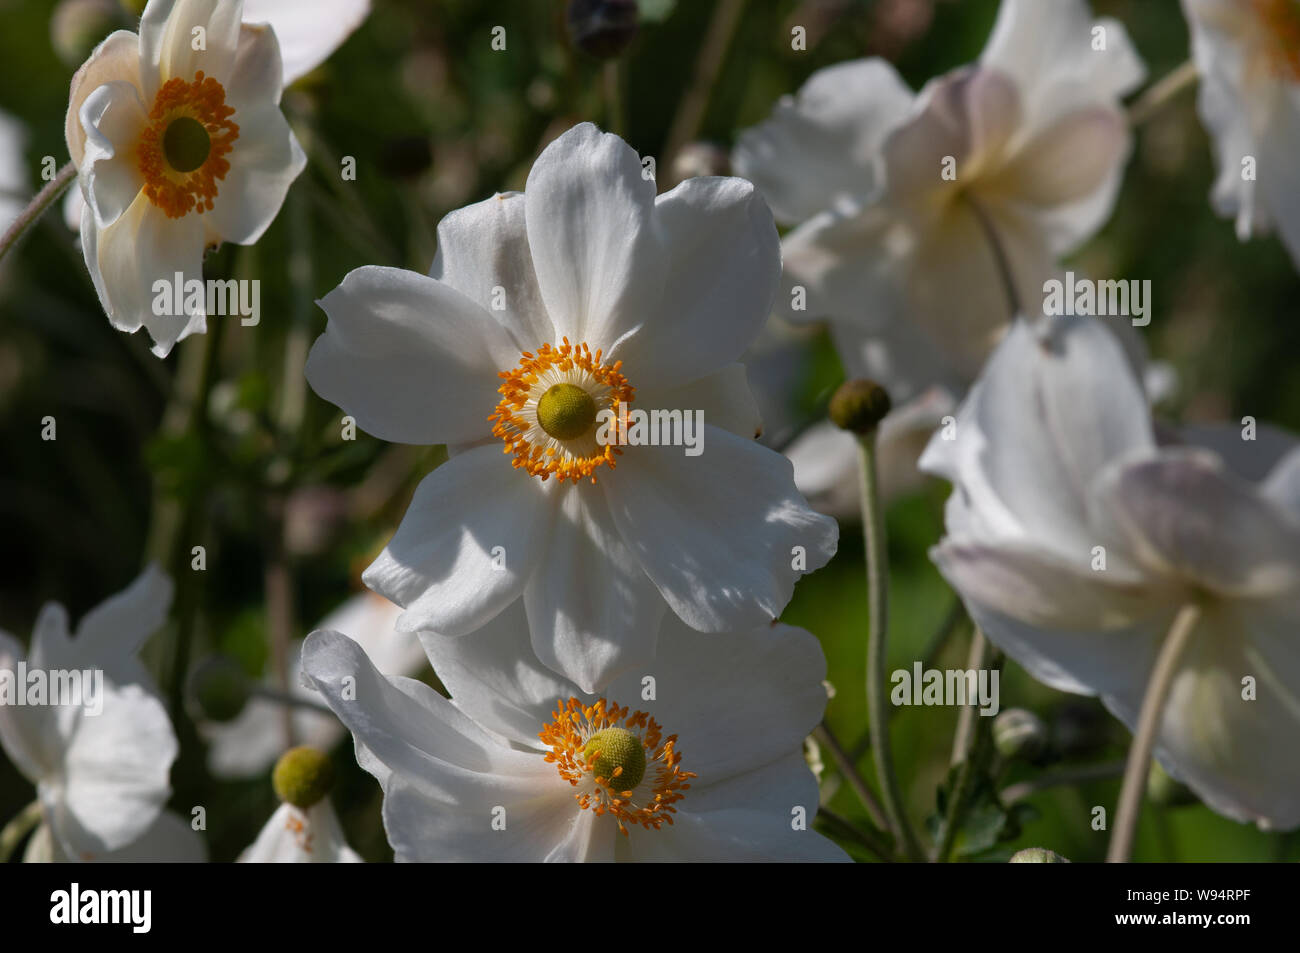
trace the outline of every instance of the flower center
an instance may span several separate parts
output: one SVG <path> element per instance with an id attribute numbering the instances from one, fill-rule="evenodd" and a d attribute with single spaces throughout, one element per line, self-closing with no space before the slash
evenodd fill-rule
<path id="1" fill-rule="evenodd" d="M 595 424 L 597 413 L 596 403 L 590 394 L 580 386 L 569 383 L 561 383 L 551 386 L 537 402 L 537 422 L 547 434 L 559 440 L 573 440 L 587 433 Z"/>
<path id="2" fill-rule="evenodd" d="M 230 120 L 236 111 L 225 103 L 225 89 L 219 82 L 199 71 L 192 83 L 175 76 L 159 89 L 137 148 L 137 165 L 145 180 L 144 191 L 149 200 L 171 218 L 180 218 L 192 210 L 200 213 L 213 208 L 213 201 L 218 193 L 217 182 L 223 179 L 231 167 L 227 157 L 239 135 L 239 126 Z"/>
<path id="3" fill-rule="evenodd" d="M 1295 0 L 1252 0 L 1261 22 L 1272 70 L 1282 78 L 1294 82 L 1300 82 L 1300 3 Z"/>
<path id="4" fill-rule="evenodd" d="M 500 400 L 488 419 L 493 425 L 493 434 L 503 440 L 505 453 L 513 455 L 512 465 L 546 481 L 552 474 L 575 483 L 589 476 L 594 484 L 596 468 L 603 466 L 615 467 L 615 458 L 623 449 L 599 439 L 599 416 L 605 411 L 616 418 L 620 407 L 633 399 L 635 390 L 620 372 L 621 361 L 608 365 L 601 363 L 601 351 L 591 352 L 587 344 L 573 345 L 565 338 L 560 346 L 544 343 L 535 353 L 523 352 L 519 366 L 501 373 Z"/>
<path id="5" fill-rule="evenodd" d="M 682 799 L 695 773 L 680 770 L 681 755 L 676 751 L 676 734 L 663 739 L 661 726 L 645 712 L 633 712 L 601 698 L 589 706 L 572 697 L 566 702 L 558 701 L 552 720 L 538 735 L 551 748 L 544 760 L 556 764 L 559 775 L 579 789 L 575 796 L 583 810 L 591 810 L 598 816 L 612 814 L 624 836 L 628 834 L 628 824 L 637 824 L 646 829 L 658 829 L 665 823 L 672 824 L 677 802 Z"/>

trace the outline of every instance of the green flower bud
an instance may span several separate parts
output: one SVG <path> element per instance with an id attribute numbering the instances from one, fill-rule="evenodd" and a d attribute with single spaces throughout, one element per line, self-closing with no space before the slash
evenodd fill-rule
<path id="1" fill-rule="evenodd" d="M 241 713 L 248 701 L 250 694 L 248 679 L 238 664 L 226 657 L 214 656 L 197 665 L 190 678 L 190 693 L 202 717 L 215 722 L 230 722 Z"/>
<path id="2" fill-rule="evenodd" d="M 1046 749 L 1048 738 L 1048 731 L 1044 722 L 1034 713 L 1024 709 L 1007 709 L 996 716 L 992 729 L 995 745 L 1000 755 L 1007 760 L 1033 761 Z"/>
<path id="3" fill-rule="evenodd" d="M 828 409 L 828 414 L 832 422 L 840 428 L 861 435 L 872 433 L 891 410 L 891 400 L 883 387 L 871 380 L 859 379 L 848 381 L 841 385 L 832 397 Z"/>
<path id="4" fill-rule="evenodd" d="M 335 772 L 328 755 L 314 748 L 302 746 L 290 750 L 281 756 L 274 769 L 272 777 L 273 787 L 281 800 L 302 809 L 309 808 L 326 797 L 334 784 Z"/>
<path id="5" fill-rule="evenodd" d="M 1027 848 L 1017 852 L 1009 859 L 1009 863 L 1071 863 L 1068 859 L 1050 850 L 1043 848 Z"/>
<path id="6" fill-rule="evenodd" d="M 573 46 L 598 59 L 612 59 L 621 54 L 631 42 L 638 30 L 638 9 L 636 0 L 571 0 L 567 11 L 566 24 Z"/>

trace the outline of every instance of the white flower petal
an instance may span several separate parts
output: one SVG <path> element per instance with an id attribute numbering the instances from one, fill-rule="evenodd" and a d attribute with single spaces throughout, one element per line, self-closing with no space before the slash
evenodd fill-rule
<path id="1" fill-rule="evenodd" d="M 533 266 L 525 220 L 527 202 L 523 193 L 497 193 L 491 198 L 448 213 L 438 224 L 437 252 L 430 270 L 431 277 L 455 288 L 497 319 L 505 328 L 519 351 L 535 351 L 543 343 L 559 344 L 560 336 L 547 315 Z"/>
<path id="2" fill-rule="evenodd" d="M 1045 207 L 1061 206 L 1084 199 L 1103 186 L 1126 154 L 1129 142 L 1128 128 L 1123 114 L 1111 108 L 1093 107 L 1068 113 L 1032 138 L 986 183 L 982 183 L 981 190 L 1004 195 L 1007 199 Z"/>
<path id="3" fill-rule="evenodd" d="M 525 187 L 527 231 L 538 285 L 555 331 L 575 344 L 586 342 L 594 350 L 602 348 L 607 358 L 624 336 L 636 332 L 648 318 L 661 319 L 658 310 L 665 281 L 665 253 L 655 229 L 655 185 L 653 179 L 644 177 L 638 155 L 622 140 L 584 122 L 567 131 L 547 147 L 532 166 Z"/>
<path id="4" fill-rule="evenodd" d="M 763 433 L 763 424 L 754 395 L 748 383 L 746 365 L 734 362 L 709 375 L 677 387 L 660 389 L 655 381 L 651 387 L 639 388 L 632 407 L 647 410 L 661 409 L 665 410 L 698 411 L 702 413 L 704 422 L 724 429 L 743 438 L 757 438 Z"/>
<path id="5" fill-rule="evenodd" d="M 111 678 L 119 684 L 137 683 L 147 688 L 153 684 L 136 656 L 145 641 L 164 626 L 172 601 L 173 586 L 169 577 L 152 562 L 128 588 L 104 601 L 84 615 L 77 627 L 77 647 L 104 667 Z"/>
<path id="6" fill-rule="evenodd" d="M 703 454 L 686 458 L 681 447 L 637 447 L 603 483 L 617 527 L 673 610 L 692 627 L 704 631 L 751 628 L 776 618 L 788 602 L 799 574 L 816 570 L 832 557 L 838 541 L 838 524 L 813 512 L 795 488 L 790 462 L 774 452 L 706 423 Z M 806 555 L 806 569 L 792 569 L 798 546 Z"/>
<path id="7" fill-rule="evenodd" d="M 208 861 L 207 847 L 203 839 L 193 828 L 189 820 L 165 809 L 142 835 L 124 847 L 96 858 L 98 862 L 113 863 L 204 863 Z"/>
<path id="8" fill-rule="evenodd" d="M 387 441 L 414 444 L 468 443 L 489 437 L 492 429 L 487 419 L 498 401 L 499 372 L 516 366 L 520 356 L 502 327 L 477 305 L 452 287 L 416 273 L 388 267 L 366 266 L 350 272 L 340 285 L 318 302 L 329 317 L 327 329 L 311 349 L 305 372 L 315 392 L 353 416 L 363 430 Z"/>
<path id="9" fill-rule="evenodd" d="M 97 46 L 85 63 L 81 66 L 71 80 L 69 105 L 65 118 L 65 139 L 73 162 L 80 168 L 83 161 L 86 135 L 80 119 L 81 108 L 86 98 L 106 83 L 117 81 L 126 81 L 141 86 L 141 75 L 138 37 L 134 32 L 118 29 Z M 148 101 L 151 106 L 151 96 Z"/>
<path id="10" fill-rule="evenodd" d="M 831 206 L 839 195 L 867 195 L 876 186 L 874 158 L 887 133 L 908 114 L 915 96 L 890 63 L 877 57 L 837 64 L 813 73 L 795 97 L 784 97 L 775 107 L 769 120 L 741 134 L 732 158 L 737 173 L 755 182 L 780 222 L 796 224 Z"/>
<path id="11" fill-rule="evenodd" d="M 555 511 L 551 488 L 508 464 L 498 446 L 491 444 L 452 457 L 421 482 L 394 538 L 362 576 L 367 586 L 406 609 L 397 626 L 403 633 L 427 628 L 450 635 L 461 635 L 485 623 L 521 594 L 543 553 Z"/>
<path id="12" fill-rule="evenodd" d="M 84 157 L 79 167 L 83 187 L 99 227 L 106 227 L 118 219 L 134 201 L 145 183 L 139 169 L 135 146 L 148 120 L 145 107 L 134 84 L 122 79 L 103 84 L 88 96 L 83 103 L 80 117 L 86 137 Z"/>
<path id="13" fill-rule="evenodd" d="M 239 856 L 238 863 L 361 863 L 361 858 L 348 846 L 337 816 L 326 798 L 304 811 L 287 803 L 281 804 L 260 832 L 255 842 Z"/>
<path id="14" fill-rule="evenodd" d="M 630 380 L 653 382 L 656 387 L 672 387 L 709 375 L 739 358 L 754 341 L 768 317 L 781 275 L 780 243 L 770 211 L 751 183 L 740 178 L 698 177 L 688 179 L 657 200 L 653 214 L 670 278 L 663 288 L 658 313 L 619 352 Z"/>
<path id="15" fill-rule="evenodd" d="M 56 772 L 61 757 L 63 746 L 55 711 L 48 706 L 0 704 L 0 747 L 23 776 L 33 783 Z M 18 663 L 24 659 L 22 647 L 10 634 L 0 631 L 0 671 L 7 671 L 17 690 Z"/>
<path id="16" fill-rule="evenodd" d="M 370 13 L 370 0 L 244 0 L 243 19 L 245 23 L 270 23 L 279 41 L 283 58 L 284 85 L 288 84 L 309 72 L 331 55 L 361 24 Z"/>
<path id="17" fill-rule="evenodd" d="M 193 82 L 196 72 L 202 71 L 224 85 L 231 76 L 239 37 L 242 0 L 149 0 L 141 17 L 139 43 L 144 99 L 151 104 L 158 88 L 173 77 Z"/>
<path id="18" fill-rule="evenodd" d="M 617 529 L 601 490 L 588 485 L 559 488 L 561 498 L 545 549 L 523 595 L 534 649 L 541 662 L 577 684 L 584 692 L 597 692 L 624 670 L 648 663 L 654 656 L 657 630 L 665 609 L 664 601 Z"/>
<path id="19" fill-rule="evenodd" d="M 1270 216 L 1294 263 L 1300 268 L 1300 172 L 1295 158 L 1300 151 L 1300 91 L 1288 86 L 1277 95 L 1258 141 L 1258 188 L 1269 210 Z M 1237 174 L 1242 170 L 1238 164 Z"/>

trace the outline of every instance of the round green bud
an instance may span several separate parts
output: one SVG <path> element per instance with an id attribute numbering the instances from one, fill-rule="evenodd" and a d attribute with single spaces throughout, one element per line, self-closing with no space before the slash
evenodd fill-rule
<path id="1" fill-rule="evenodd" d="M 1188 787 L 1172 777 L 1157 761 L 1153 760 L 1148 776 L 1147 795 L 1152 803 L 1168 807 L 1185 806 L 1198 803 L 1198 798 Z"/>
<path id="2" fill-rule="evenodd" d="M 636 0 L 570 0 L 565 23 L 574 47 L 597 59 L 611 59 L 621 54 L 632 41 L 638 30 L 638 6 Z"/>
<path id="3" fill-rule="evenodd" d="M 221 656 L 214 656 L 198 664 L 190 678 L 190 693 L 202 717 L 215 722 L 230 722 L 242 712 L 250 697 L 250 691 L 247 677 L 239 665 L 232 660 Z"/>
<path id="4" fill-rule="evenodd" d="M 170 122 L 164 134 L 162 144 L 164 157 L 171 168 L 184 174 L 200 168 L 207 159 L 211 149 L 211 138 L 205 126 L 194 117 L 182 116 Z"/>
<path id="5" fill-rule="evenodd" d="M 51 42 L 56 55 L 68 67 L 77 67 L 83 64 L 95 47 L 120 25 L 120 14 L 113 0 L 61 0 L 56 6 L 50 20 Z"/>
<path id="6" fill-rule="evenodd" d="M 572 440 L 587 434 L 595 424 L 597 415 L 596 403 L 589 393 L 579 386 L 568 383 L 552 385 L 540 398 L 537 405 L 537 416 L 539 424 L 548 435 L 560 440 Z"/>
<path id="7" fill-rule="evenodd" d="M 302 746 L 290 750 L 281 756 L 274 769 L 272 777 L 273 787 L 281 800 L 302 809 L 309 808 L 326 797 L 334 783 L 335 771 L 328 755 L 314 748 Z"/>
<path id="8" fill-rule="evenodd" d="M 1004 759 L 1032 761 L 1042 754 L 1048 744 L 1048 730 L 1044 722 L 1033 712 L 1019 708 L 1005 710 L 996 716 L 992 728 L 993 738 L 998 752 Z"/>
<path id="9" fill-rule="evenodd" d="M 840 428 L 861 435 L 873 432 L 893 407 L 890 399 L 883 387 L 871 380 L 858 379 L 848 381 L 841 385 L 832 397 L 828 409 L 828 414 L 832 422 Z"/>
<path id="10" fill-rule="evenodd" d="M 593 734 L 582 750 L 587 759 L 596 758 L 592 768 L 593 776 L 606 778 L 611 789 L 615 791 L 633 790 L 644 778 L 646 764 L 645 751 L 640 739 L 630 731 L 622 728 L 607 728 Z M 620 767 L 622 773 L 614 774 Z"/>
<path id="11" fill-rule="evenodd" d="M 1043 848 L 1027 848 L 1017 852 L 1009 859 L 1009 863 L 1071 863 L 1068 859 L 1050 850 Z"/>

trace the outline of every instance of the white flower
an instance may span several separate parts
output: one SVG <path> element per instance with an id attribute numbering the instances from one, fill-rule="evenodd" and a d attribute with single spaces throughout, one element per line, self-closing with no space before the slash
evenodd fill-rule
<path id="1" fill-rule="evenodd" d="M 770 214 L 749 183 L 736 178 L 693 178 L 657 199 L 635 152 L 621 140 L 583 123 L 550 144 L 531 169 L 525 194 L 500 195 L 450 214 L 438 225 L 439 248 L 430 277 L 390 268 L 358 268 L 321 302 L 330 322 L 310 353 L 306 373 L 313 388 L 377 437 L 395 442 L 450 445 L 452 457 L 421 483 L 396 535 L 362 579 L 406 610 L 397 626 L 460 635 L 478 628 L 522 596 L 538 655 L 547 665 L 594 692 L 622 671 L 650 659 L 665 604 L 697 630 L 747 629 L 773 620 L 787 603 L 798 575 L 826 564 L 839 537 L 835 522 L 812 512 L 795 488 L 788 461 L 752 440 L 760 426 L 738 357 L 763 326 L 780 273 L 778 241 Z M 598 413 L 627 406 L 703 413 L 701 453 L 691 457 L 681 445 L 615 446 L 598 441 Z"/>
<path id="2" fill-rule="evenodd" d="M 27 130 L 19 120 L 7 113 L 0 111 L 0 235 L 17 219 L 26 206 L 30 190 L 24 156 L 27 139 Z"/>
<path id="3" fill-rule="evenodd" d="M 281 804 L 260 832 L 256 840 L 238 858 L 238 863 L 362 863 L 362 858 L 348 846 L 337 815 L 327 798 L 305 809 L 286 803 Z"/>
<path id="4" fill-rule="evenodd" d="M 1003 341 L 958 414 L 954 440 L 935 437 L 920 464 L 955 484 L 946 512 L 947 534 L 932 556 L 988 636 L 1042 681 L 1060 690 L 1096 695 L 1131 728 L 1135 725 L 1156 654 L 1181 606 L 1197 604 L 1201 616 L 1179 666 L 1157 738 L 1155 754 L 1172 775 L 1188 784 L 1212 808 L 1230 817 L 1284 829 L 1300 825 L 1300 763 L 1293 755 L 1300 717 L 1300 449 L 1282 458 L 1262 483 L 1251 483 L 1229 471 L 1217 455 L 1197 447 L 1156 447 L 1141 385 L 1112 333 L 1092 318 L 1062 318 L 1040 331 L 1018 322 Z"/>
<path id="5" fill-rule="evenodd" d="M 810 828 L 818 806 L 817 784 L 804 759 L 802 742 L 825 710 L 825 660 L 815 637 L 784 625 L 764 625 L 752 632 L 700 636 L 670 615 L 665 618 L 654 663 L 613 681 L 600 700 L 555 675 L 531 656 L 524 613 L 513 606 L 470 639 L 420 634 L 436 670 L 453 697 L 450 702 L 420 681 L 380 676 L 354 642 L 333 631 L 309 635 L 304 652 L 304 669 L 356 738 L 358 760 L 384 787 L 384 825 L 398 861 L 651 861 L 846 860 L 844 852 Z"/>
<path id="6" fill-rule="evenodd" d="M 142 17 L 139 36 L 124 30 L 110 34 L 73 78 L 64 132 L 87 205 L 80 214 L 83 254 L 105 312 L 116 328 L 130 332 L 146 326 L 154 341 L 154 352 L 163 357 L 180 338 L 206 329 L 206 315 L 201 308 L 186 314 L 156 313 L 156 281 L 201 280 L 204 249 L 228 241 L 248 245 L 259 238 L 277 214 L 290 184 L 307 161 L 279 107 L 283 71 L 276 37 L 269 27 L 241 25 L 242 0 L 150 0 Z"/>
<path id="7" fill-rule="evenodd" d="M 214 776 L 222 778 L 250 778 L 264 774 L 285 750 L 283 703 L 253 696 L 236 718 L 227 723 L 203 722 L 199 728 L 208 745 L 208 767 Z M 417 640 L 394 629 L 400 609 L 382 596 L 366 591 L 351 597 L 315 627 L 349 632 L 382 673 L 397 675 L 414 675 L 426 666 L 427 660 Z M 294 743 L 325 750 L 331 750 L 347 732 L 331 713 L 295 706 L 291 714 Z M 318 703 L 319 695 L 301 682 L 301 641 L 289 651 L 287 680 L 290 693 L 297 698 Z M 273 688 L 278 684 L 268 677 L 266 684 Z"/>
<path id="8" fill-rule="evenodd" d="M 0 677 L 16 688 L 22 672 L 44 671 L 46 683 L 53 684 L 49 672 L 83 673 L 80 699 L 46 697 L 44 704 L 0 704 L 0 744 L 21 773 L 36 785 L 44 821 L 60 854 L 83 860 L 99 859 L 136 841 L 156 823 L 170 793 L 168 775 L 178 747 L 168 716 L 135 653 L 145 639 L 163 625 L 171 598 L 171 582 L 152 566 L 127 589 L 86 614 L 71 639 L 65 609 L 49 602 L 38 615 L 27 659 L 15 638 L 0 632 Z M 97 689 L 84 687 L 87 671 L 93 687 L 102 674 L 102 697 L 96 700 Z"/>
<path id="9" fill-rule="evenodd" d="M 1300 166 L 1295 159 L 1300 147 L 1300 7 L 1292 0 L 1182 0 L 1191 31 L 1193 55 L 1200 78 L 1197 109 L 1213 140 L 1219 173 L 1212 191 L 1212 204 L 1221 215 L 1235 218 L 1237 235 L 1242 241 L 1275 225 L 1294 262 L 1300 267 Z"/>
<path id="10" fill-rule="evenodd" d="M 267 23 L 271 26 L 279 43 L 285 86 L 312 70 L 332 54 L 360 25 L 370 13 L 370 0 L 244 0 L 243 22 L 247 24 Z"/>
<path id="11" fill-rule="evenodd" d="M 1004 0 L 992 34 L 978 64 L 938 77 L 914 95 L 888 63 L 874 58 L 842 64 L 815 73 L 796 98 L 780 102 L 769 121 L 741 136 L 735 154 L 736 169 L 759 185 L 781 221 L 798 225 L 782 242 L 786 284 L 778 304 L 790 317 L 828 318 L 840 325 L 837 343 L 851 375 L 875 378 L 901 404 L 929 386 L 963 384 L 973 378 L 1013 314 L 988 231 L 996 235 L 1022 302 L 1036 309 L 1056 261 L 1092 235 L 1111 212 L 1131 138 L 1118 98 L 1138 84 L 1144 72 L 1121 25 L 1109 20 L 1093 21 L 1084 0 Z M 807 290 L 804 310 L 792 310 L 796 285 Z M 881 353 L 861 354 L 867 344 Z"/>
<path id="12" fill-rule="evenodd" d="M 168 810 L 158 813 L 156 820 L 139 836 L 122 848 L 102 854 L 79 858 L 68 854 L 62 847 L 47 824 L 40 825 L 28 842 L 23 855 L 23 863 L 67 863 L 84 859 L 100 863 L 206 863 L 208 858 L 207 849 L 202 837 L 194 830 L 190 821 Z"/>

